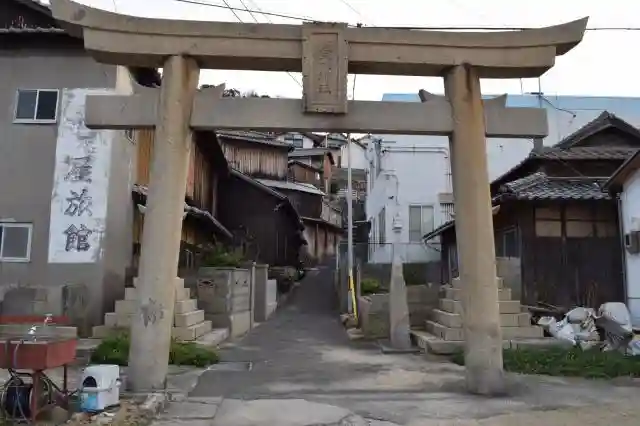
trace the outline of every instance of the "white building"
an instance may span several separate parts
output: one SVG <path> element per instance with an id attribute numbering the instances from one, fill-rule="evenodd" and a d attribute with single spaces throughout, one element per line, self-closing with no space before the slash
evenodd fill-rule
<path id="1" fill-rule="evenodd" d="M 604 187 L 613 195 L 618 195 L 619 211 L 624 249 L 623 253 L 624 277 L 626 293 L 627 305 L 631 313 L 632 322 L 635 327 L 640 327 L 640 151 L 626 161 L 610 178 Z"/>
<path id="2" fill-rule="evenodd" d="M 370 261 L 377 263 L 390 263 L 394 216 L 402 227 L 400 234 L 400 249 L 406 262 L 436 261 L 440 258 L 438 244 L 431 242 L 427 247 L 421 240 L 421 236 L 452 218 L 453 204 L 448 138 L 438 136 L 374 135 L 369 138 L 366 151 L 367 171 L 367 189 L 366 214 L 372 225 L 370 236 Z M 543 142 L 545 146 L 553 145 L 592 120 L 605 110 L 640 128 L 640 98 L 552 96 L 528 94 L 524 95 L 507 95 L 507 107 L 538 107 L 546 109 L 549 123 L 549 135 Z M 524 139 L 499 139 L 491 138 L 486 140 L 490 181 L 500 176 L 525 158 L 533 147 L 533 141 Z M 383 96 L 383 101 L 420 102 L 417 94 L 388 94 Z"/>

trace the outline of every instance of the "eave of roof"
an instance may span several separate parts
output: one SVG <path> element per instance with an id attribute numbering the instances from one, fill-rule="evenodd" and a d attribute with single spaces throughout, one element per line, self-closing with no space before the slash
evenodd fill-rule
<path id="1" fill-rule="evenodd" d="M 636 138 L 640 139 L 640 130 L 631 125 L 608 111 L 603 111 L 600 115 L 593 120 L 563 139 L 554 146 L 556 148 L 567 148 L 572 147 L 587 138 L 595 134 L 608 128 L 615 128 Z"/>
<path id="2" fill-rule="evenodd" d="M 267 135 L 262 135 L 254 132 L 238 131 L 217 131 L 216 134 L 218 138 L 223 139 L 236 140 L 245 142 L 262 144 L 278 148 L 289 151 L 293 150 L 293 147 L 286 143 L 275 140 L 275 138 Z"/>
<path id="3" fill-rule="evenodd" d="M 299 160 L 289 160 L 288 163 L 289 166 L 294 165 L 298 165 L 305 168 L 312 170 L 318 173 L 323 173 L 323 170 L 320 168 L 303 162 Z"/>
<path id="4" fill-rule="evenodd" d="M 428 241 L 438 236 L 447 230 L 453 228 L 455 225 L 455 218 L 441 225 L 432 231 L 422 236 L 422 241 Z M 500 205 L 494 205 L 492 208 L 492 214 L 494 215 L 498 213 L 500 209 Z"/>
<path id="5" fill-rule="evenodd" d="M 640 150 L 637 150 L 634 154 L 625 161 L 609 178 L 603 185 L 602 189 L 612 195 L 621 192 L 624 183 L 634 171 L 640 168 Z"/>
<path id="6" fill-rule="evenodd" d="M 607 178 L 591 177 L 551 177 L 542 172 L 538 172 L 525 177 L 505 184 L 501 187 L 500 192 L 499 199 L 512 199 L 524 201 L 566 201 L 589 200 L 607 200 L 611 198 L 610 195 L 602 191 L 602 186 L 605 182 Z"/>
<path id="7" fill-rule="evenodd" d="M 326 195 L 325 193 L 317 188 L 311 184 L 298 182 L 284 181 L 275 180 L 267 179 L 256 179 L 258 182 L 271 188 L 276 188 L 295 191 L 305 192 L 310 194 L 322 196 Z"/>
<path id="8" fill-rule="evenodd" d="M 184 210 L 187 214 L 189 216 L 200 219 L 203 219 L 211 224 L 217 232 L 220 235 L 229 239 L 234 238 L 230 231 L 223 225 L 209 212 L 190 205 L 185 202 L 184 205 Z M 132 195 L 139 197 L 139 198 L 136 202 L 142 205 L 146 205 L 146 201 L 148 193 L 148 189 L 146 186 L 138 184 L 134 184 L 132 190 Z"/>

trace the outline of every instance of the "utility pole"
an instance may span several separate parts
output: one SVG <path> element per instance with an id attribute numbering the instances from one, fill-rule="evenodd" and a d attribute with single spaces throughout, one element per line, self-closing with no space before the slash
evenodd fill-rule
<path id="1" fill-rule="evenodd" d="M 353 206 L 352 183 L 352 160 L 351 137 L 350 132 L 347 136 L 347 210 L 348 232 L 347 240 L 348 250 L 347 256 L 348 268 L 348 281 L 350 297 L 354 316 L 357 321 L 358 317 L 355 286 L 353 276 Z"/>

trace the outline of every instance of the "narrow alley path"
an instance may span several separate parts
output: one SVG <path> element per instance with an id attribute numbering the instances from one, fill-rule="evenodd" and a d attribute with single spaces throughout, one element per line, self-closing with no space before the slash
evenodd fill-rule
<path id="1" fill-rule="evenodd" d="M 333 288 L 331 269 L 327 268 L 305 278 L 291 300 L 270 319 L 243 338 L 220 351 L 223 363 L 201 375 L 197 385 L 185 400 L 174 404 L 155 422 L 154 426 L 296 426 L 325 425 L 329 426 L 476 425 L 539 424 L 539 419 L 548 418 L 547 424 L 587 425 L 607 423 L 609 418 L 618 422 L 621 415 L 627 420 L 616 423 L 622 426 L 637 424 L 637 408 L 640 404 L 638 388 L 617 386 L 605 381 L 588 381 L 553 377 L 509 375 L 510 396 L 501 398 L 483 398 L 467 394 L 464 390 L 464 369 L 447 361 L 420 355 L 384 355 L 373 342 L 351 342 L 339 320 Z M 247 361 L 253 365 L 251 369 L 241 368 Z M 599 408 L 603 411 L 598 417 L 592 413 Z M 616 404 L 614 413 L 606 404 Z M 583 407 L 588 407 L 589 414 L 582 415 Z"/>
<path id="2" fill-rule="evenodd" d="M 210 371 L 204 373 L 192 396 L 224 396 L 230 398 L 250 398 L 271 397 L 275 394 L 284 397 L 289 394 L 287 383 L 295 383 L 295 389 L 308 385 L 316 388 L 354 373 L 355 365 L 332 361 L 327 355 L 334 351 L 355 349 L 357 345 L 350 342 L 340 321 L 332 278 L 332 270 L 328 267 L 320 267 L 317 271 L 313 271 L 302 282 L 287 305 L 266 322 L 251 331 L 248 335 L 232 346 L 221 350 L 220 354 L 223 362 L 252 362 L 251 371 Z M 367 344 L 368 350 L 374 350 L 373 345 Z"/>

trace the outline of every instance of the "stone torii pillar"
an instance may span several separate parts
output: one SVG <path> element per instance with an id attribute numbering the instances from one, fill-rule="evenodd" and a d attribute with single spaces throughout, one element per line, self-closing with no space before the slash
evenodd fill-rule
<path id="1" fill-rule="evenodd" d="M 452 108 L 453 132 L 450 138 L 450 151 L 456 220 L 456 236 L 459 264 L 459 275 L 464 287 L 462 292 L 465 359 L 467 389 L 477 394 L 499 394 L 504 392 L 502 348 L 502 335 L 500 323 L 492 210 L 486 151 L 484 111 L 479 79 L 473 67 L 468 64 L 454 66 L 445 76 L 445 92 Z"/>
<path id="2" fill-rule="evenodd" d="M 136 287 L 140 314 L 132 317 L 129 363 L 131 380 L 137 391 L 157 389 L 164 386 L 169 355 L 175 296 L 175 287 L 171 284 L 175 279 L 179 258 L 179 248 L 184 210 L 183 203 L 175 200 L 184 200 L 187 180 L 191 134 L 190 123 L 192 106 L 198 83 L 199 68 L 193 59 L 182 56 L 170 56 L 164 64 L 154 148 L 150 172 L 150 181 L 142 239 L 142 249 Z"/>
<path id="3" fill-rule="evenodd" d="M 176 273 L 181 213 L 184 197 L 189 128 L 200 130 L 247 129 L 277 131 L 312 131 L 450 136 L 451 140 L 455 206 L 459 229 L 461 276 L 464 283 L 467 387 L 473 393 L 494 394 L 504 392 L 494 250 L 484 137 L 536 138 L 547 135 L 546 112 L 533 108 L 508 108 L 499 102 L 480 100 L 479 78 L 515 78 L 538 77 L 554 65 L 555 57 L 571 50 L 581 40 L 588 20 L 584 19 L 553 27 L 515 32 L 485 33 L 462 33 L 371 28 L 349 28 L 346 24 L 308 23 L 301 25 L 247 24 L 167 20 L 125 16 L 96 9 L 67 0 L 51 0 L 53 15 L 74 34 L 82 35 L 86 49 L 101 63 L 146 67 L 165 67 L 161 92 L 151 89 L 129 96 L 90 96 L 87 100 L 85 125 L 98 129 L 159 128 L 153 160 L 147 213 L 142 245 L 139 308 L 132 328 L 131 383 L 135 391 L 162 388 L 167 370 L 170 322 L 174 293 L 172 282 Z M 216 89 L 196 91 L 197 63 L 201 68 L 303 72 L 304 98 L 300 99 L 222 99 Z M 359 74 L 445 76 L 446 99 L 415 103 L 347 101 L 346 90 L 347 72 Z"/>

